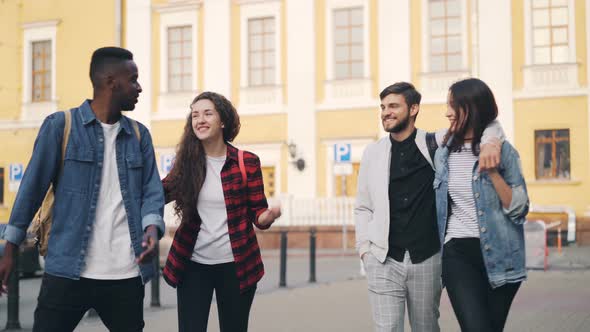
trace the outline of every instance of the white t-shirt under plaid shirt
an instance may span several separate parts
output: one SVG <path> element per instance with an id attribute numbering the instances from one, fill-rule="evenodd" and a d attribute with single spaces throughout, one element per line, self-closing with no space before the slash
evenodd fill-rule
<path id="1" fill-rule="evenodd" d="M 471 143 L 466 143 L 460 152 L 451 152 L 448 159 L 449 175 L 449 180 L 450 212 L 445 240 L 445 243 L 454 238 L 479 238 L 479 233 L 475 200 L 472 185 L 473 166 L 479 157 L 472 154 Z"/>

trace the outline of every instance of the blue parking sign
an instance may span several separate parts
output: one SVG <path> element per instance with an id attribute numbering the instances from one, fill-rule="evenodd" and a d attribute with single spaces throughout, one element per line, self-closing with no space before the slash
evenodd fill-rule
<path id="1" fill-rule="evenodd" d="M 351 160 L 351 144 L 341 143 L 336 143 L 338 144 L 334 144 L 334 161 L 338 163 L 341 162 L 350 162 Z"/>
<path id="2" fill-rule="evenodd" d="M 173 154 L 163 154 L 161 157 L 161 168 L 162 172 L 166 174 L 169 173 L 173 166 L 175 159 L 175 155 Z"/>
<path id="3" fill-rule="evenodd" d="M 22 179 L 24 172 L 24 167 L 22 163 L 12 163 L 10 164 L 9 173 L 9 181 L 12 182 L 20 182 Z"/>

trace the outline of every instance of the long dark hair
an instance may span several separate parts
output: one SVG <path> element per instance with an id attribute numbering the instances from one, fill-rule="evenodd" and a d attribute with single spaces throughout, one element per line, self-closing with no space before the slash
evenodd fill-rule
<path id="1" fill-rule="evenodd" d="M 497 118 L 498 112 L 498 108 L 493 94 L 489 87 L 482 81 L 476 78 L 469 78 L 454 83 L 449 89 L 449 100 L 450 106 L 455 112 L 455 125 L 450 127 L 444 140 L 444 145 L 448 145 L 450 151 L 460 151 L 464 144 L 467 131 L 471 128 L 473 129 L 473 137 L 471 143 L 472 150 L 474 155 L 479 155 L 479 147 L 483 132 L 490 123 Z M 451 142 L 448 140 L 453 137 Z"/>
<path id="2" fill-rule="evenodd" d="M 231 142 L 238 135 L 240 128 L 240 120 L 237 111 L 230 101 L 223 96 L 213 92 L 203 92 L 194 99 L 191 104 L 191 112 L 188 114 L 180 142 L 177 147 L 176 156 L 173 168 L 170 172 L 171 186 L 176 201 L 174 207 L 176 215 L 180 218 L 182 223 L 185 223 L 197 220 L 198 216 L 197 209 L 198 197 L 205 179 L 206 171 L 206 155 L 202 143 L 195 134 L 192 125 L 192 105 L 203 99 L 210 100 L 213 104 L 220 117 L 223 128 L 223 138 L 226 143 Z"/>

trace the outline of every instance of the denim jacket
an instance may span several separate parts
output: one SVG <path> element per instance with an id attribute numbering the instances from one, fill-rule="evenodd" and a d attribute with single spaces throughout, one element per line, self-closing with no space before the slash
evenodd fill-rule
<path id="1" fill-rule="evenodd" d="M 518 152 L 506 141 L 502 144 L 501 155 L 501 163 L 498 169 L 500 174 L 512 190 L 512 200 L 510 205 L 507 209 L 503 207 L 499 197 L 487 173 L 479 173 L 477 161 L 472 171 L 472 186 L 477 212 L 482 253 L 490 285 L 494 288 L 510 283 L 521 281 L 526 278 L 524 236 L 523 225 L 529 209 L 529 201 L 525 181 L 522 174 Z M 449 150 L 446 145 L 437 150 L 435 157 L 436 170 L 434 184 L 436 195 L 437 216 L 439 233 L 442 248 L 444 241 L 449 212 L 448 185 L 449 170 L 448 165 Z"/>
<path id="2" fill-rule="evenodd" d="M 6 240 L 18 245 L 23 241 L 28 227 L 41 204 L 49 187 L 50 183 L 54 184 L 55 196 L 53 219 L 44 270 L 49 274 L 78 280 L 84 268 L 86 251 L 94 224 L 101 179 L 104 151 L 104 136 L 102 128 L 90 106 L 90 101 L 86 100 L 80 107 L 72 109 L 71 131 L 66 149 L 62 173 L 60 178 L 61 150 L 65 120 L 64 114 L 60 112 L 48 116 L 44 121 L 39 131 L 31 158 L 22 180 L 11 214 L 9 222 L 1 233 Z M 137 139 L 131 121 L 123 115 L 120 120 L 120 127 L 116 142 L 116 158 L 122 196 L 128 220 L 131 241 L 136 257 L 142 253 L 141 243 L 144 231 L 149 225 L 157 225 L 161 237 L 165 230 L 163 219 L 164 196 L 163 189 L 157 169 L 151 137 L 148 129 L 139 123 L 141 142 Z M 155 271 L 152 262 L 140 265 L 140 273 L 144 283 L 154 276 Z"/>

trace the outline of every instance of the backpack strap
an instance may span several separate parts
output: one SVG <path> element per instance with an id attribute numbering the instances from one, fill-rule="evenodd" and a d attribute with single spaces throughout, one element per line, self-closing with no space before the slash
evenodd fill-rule
<path id="1" fill-rule="evenodd" d="M 61 152 L 60 174 L 60 178 L 63 171 L 64 162 L 66 150 L 69 139 L 71 128 L 71 110 L 67 110 L 69 111 L 63 111 L 65 118 L 64 128 L 62 142 Z"/>
<path id="2" fill-rule="evenodd" d="M 141 143 L 141 136 L 139 128 L 138 122 L 132 119 L 130 119 L 131 122 L 136 136 L 139 142 L 140 141 Z"/>
<path id="3" fill-rule="evenodd" d="M 51 183 L 45 196 L 27 232 L 34 235 L 36 240 L 36 244 L 40 255 L 44 257 L 47 255 L 48 243 L 52 221 L 52 216 L 55 197 L 55 183 Z M 58 180 L 62 177 L 66 150 L 68 143 L 71 129 L 72 115 L 72 111 L 71 109 L 67 111 L 63 111 L 64 115 L 64 125 L 61 149 L 61 158 L 59 166 L 59 175 Z"/>
<path id="4" fill-rule="evenodd" d="M 436 141 L 435 133 L 433 132 L 427 132 L 426 135 L 426 143 L 430 157 L 433 163 L 434 163 L 434 158 L 438 145 Z"/>
<path id="5" fill-rule="evenodd" d="M 247 175 L 244 162 L 244 151 L 242 150 L 238 150 L 238 161 L 240 170 L 242 177 L 242 181 L 245 187 L 246 185 L 247 187 Z"/>

